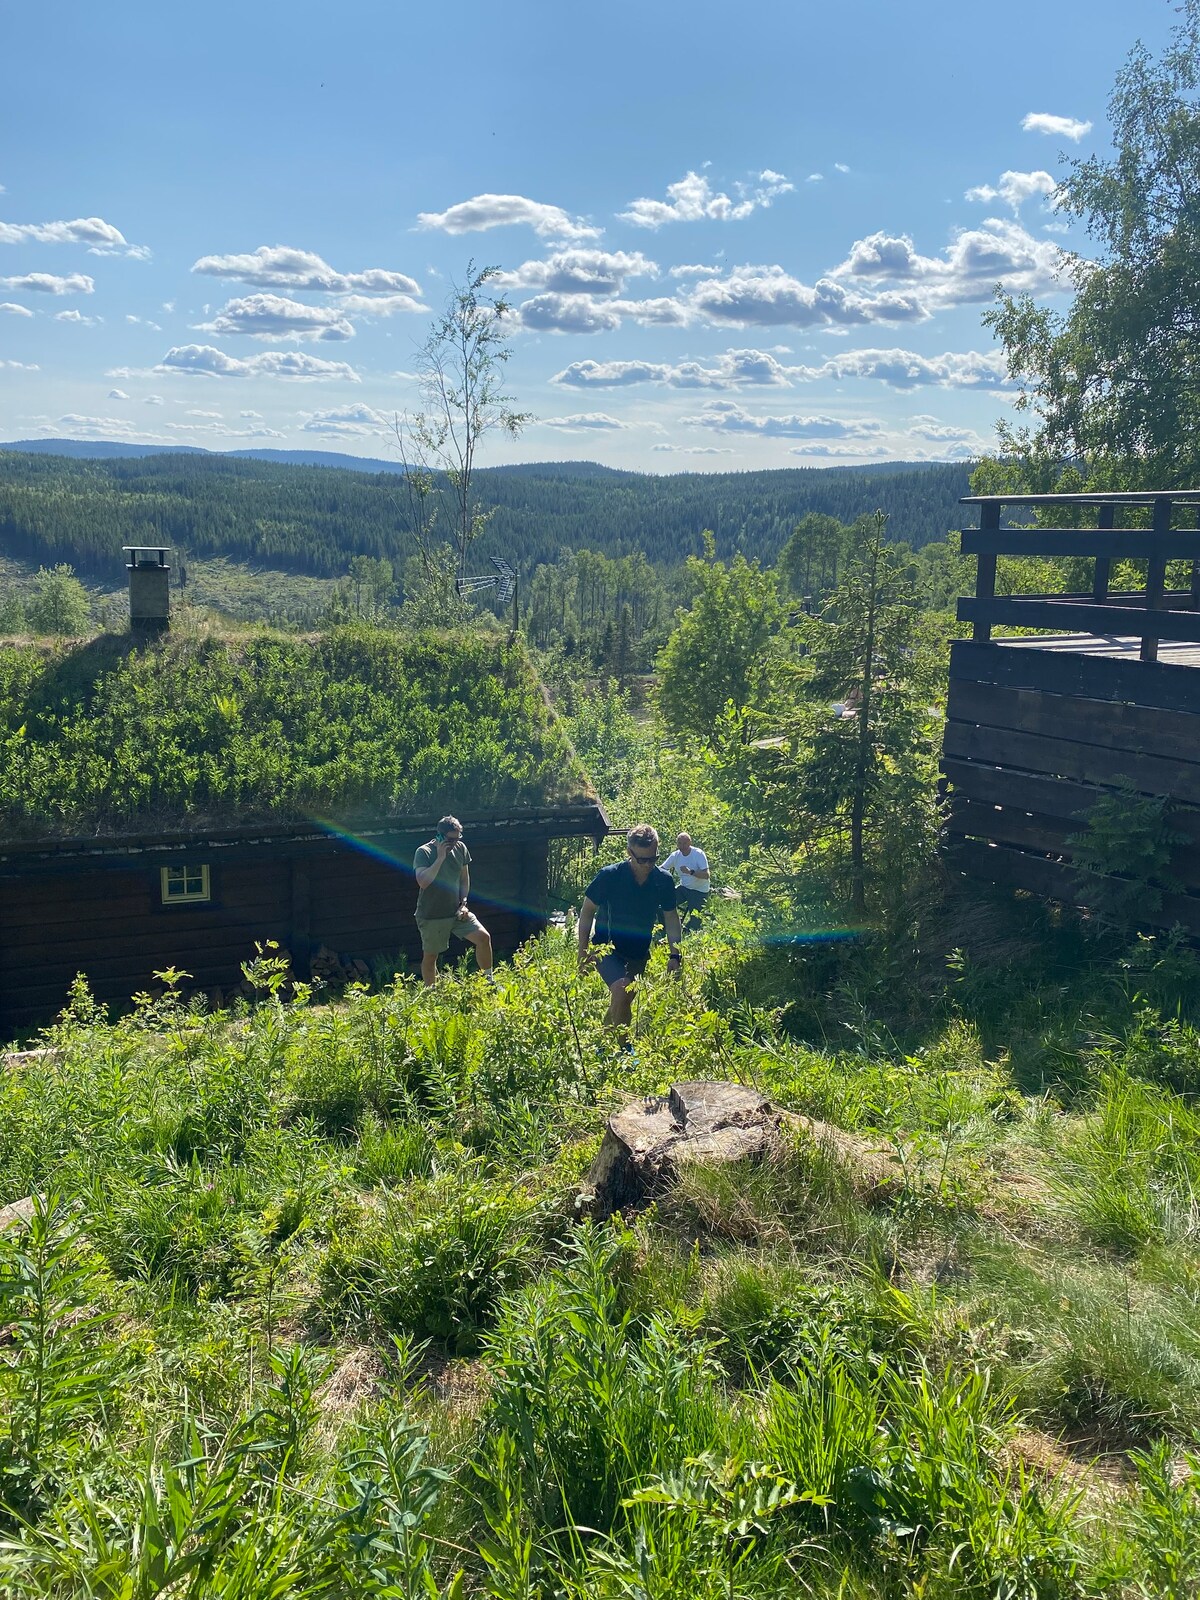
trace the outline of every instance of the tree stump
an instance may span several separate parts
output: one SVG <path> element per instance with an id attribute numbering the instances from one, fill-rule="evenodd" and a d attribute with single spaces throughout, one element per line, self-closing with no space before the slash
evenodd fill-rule
<path id="1" fill-rule="evenodd" d="M 781 1153 L 785 1145 L 779 1129 L 785 1118 L 762 1094 L 741 1084 L 703 1081 L 676 1083 L 665 1096 L 634 1102 L 609 1118 L 601 1148 L 592 1164 L 580 1196 L 580 1209 L 601 1219 L 624 1207 L 642 1205 L 677 1176 L 682 1166 L 695 1161 L 717 1164 L 760 1159 Z"/>
<path id="2" fill-rule="evenodd" d="M 781 1110 L 759 1092 L 747 1086 L 728 1082 L 701 1081 L 676 1083 L 666 1095 L 633 1102 L 608 1118 L 603 1141 L 576 1202 L 579 1212 L 600 1220 L 621 1209 L 641 1207 L 676 1180 L 684 1166 L 696 1162 L 714 1165 L 779 1159 L 798 1143 L 814 1143 L 842 1168 L 852 1189 L 869 1205 L 890 1198 L 900 1175 L 895 1150 L 820 1121 Z"/>

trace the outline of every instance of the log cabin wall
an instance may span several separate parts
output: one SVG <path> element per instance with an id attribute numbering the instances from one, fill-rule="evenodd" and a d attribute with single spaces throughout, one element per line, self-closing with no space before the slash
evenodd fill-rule
<path id="1" fill-rule="evenodd" d="M 411 867 L 413 849 L 429 835 L 427 831 L 387 837 L 386 849 L 373 853 L 327 837 L 239 842 L 204 840 L 157 849 L 152 841 L 143 844 L 144 861 L 91 859 L 27 859 L 20 851 L 0 861 L 0 1041 L 47 1021 L 61 1009 L 74 976 L 83 971 L 96 998 L 120 1004 L 154 985 L 153 973 L 174 966 L 190 974 L 186 988 L 227 991 L 242 980 L 241 964 L 254 956 L 256 943 L 274 939 L 292 954 L 295 971 L 306 976 L 310 959 L 321 947 L 364 960 L 405 958 L 415 969 L 421 949 L 414 918 L 417 889 Z M 468 825 L 468 843 L 473 855 L 471 903 L 492 934 L 497 954 L 508 955 L 545 924 L 547 835 L 608 826 L 598 806 L 585 816 L 541 822 L 512 819 L 489 828 Z M 208 868 L 208 901 L 163 904 L 162 861 Z"/>
<path id="2" fill-rule="evenodd" d="M 1181 502 L 1195 522 L 1195 494 L 1038 496 L 1017 504 L 1096 508 L 1096 529 L 1000 528 L 1002 501 L 981 498 L 981 528 L 963 531 L 963 549 L 980 557 L 977 596 L 959 603 L 959 619 L 973 622 L 975 637 L 952 644 L 942 771 L 948 795 L 946 861 L 954 871 L 1065 903 L 1086 906 L 1094 895 L 1095 877 L 1072 864 L 1071 837 L 1085 830 L 1089 811 L 1102 797 L 1129 782 L 1139 794 L 1170 799 L 1169 827 L 1183 837 L 1175 848 L 1159 906 L 1146 908 L 1147 925 L 1180 925 L 1200 936 L 1200 532 L 1171 525 Z M 1092 557 L 1094 580 L 1089 594 L 995 596 L 997 554 Z M 1110 594 L 1109 574 L 1113 558 L 1145 562 L 1146 588 L 1133 593 Z M 1114 529 L 1124 504 L 1151 509 L 1150 529 Z M 1190 583 L 1187 589 L 1166 590 L 1167 562 L 1191 561 Z M 1072 629 L 1053 636 L 991 637 L 995 624 L 1045 630 Z"/>

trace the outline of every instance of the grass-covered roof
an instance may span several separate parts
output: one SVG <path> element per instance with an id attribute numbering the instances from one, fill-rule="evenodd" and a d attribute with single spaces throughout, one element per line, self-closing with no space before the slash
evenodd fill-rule
<path id="1" fill-rule="evenodd" d="M 0 839 L 192 828 L 269 820 L 380 818 L 457 809 L 473 813 L 591 799 L 593 794 L 561 728 L 555 722 L 522 645 L 492 634 L 401 634 L 347 627 L 316 638 L 261 633 L 165 638 L 136 648 L 127 636 L 105 635 L 81 645 L 0 644 Z"/>

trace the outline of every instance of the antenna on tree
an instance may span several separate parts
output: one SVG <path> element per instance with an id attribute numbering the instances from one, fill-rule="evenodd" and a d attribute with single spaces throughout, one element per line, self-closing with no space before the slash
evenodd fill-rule
<path id="1" fill-rule="evenodd" d="M 510 598 L 514 600 L 513 625 L 515 631 L 519 623 L 518 606 L 518 575 L 503 557 L 494 556 L 489 559 L 496 570 L 494 574 L 461 577 L 455 580 L 455 588 L 459 597 L 494 587 L 498 603 L 505 604 Z"/>

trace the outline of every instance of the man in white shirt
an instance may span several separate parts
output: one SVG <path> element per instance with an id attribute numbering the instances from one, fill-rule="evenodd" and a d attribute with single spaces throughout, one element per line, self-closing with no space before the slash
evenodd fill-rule
<path id="1" fill-rule="evenodd" d="M 683 917 L 685 927 L 694 918 L 697 923 L 711 891 L 711 880 L 708 860 L 704 852 L 693 844 L 688 833 L 679 833 L 675 848 L 662 864 L 663 869 L 674 873 L 677 883 L 677 905 Z"/>

